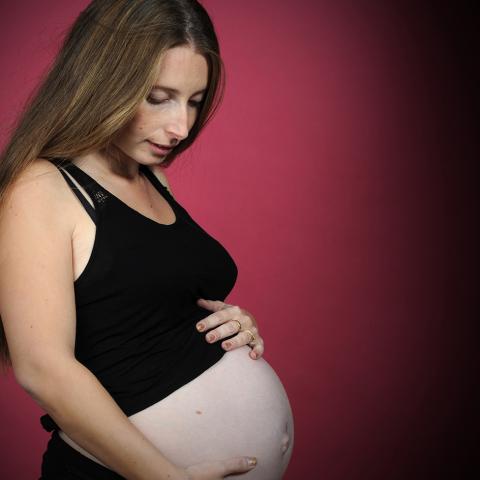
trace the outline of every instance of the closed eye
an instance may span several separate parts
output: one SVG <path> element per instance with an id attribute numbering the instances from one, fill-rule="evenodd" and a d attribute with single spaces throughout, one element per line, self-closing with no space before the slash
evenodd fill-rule
<path id="1" fill-rule="evenodd" d="M 159 100 L 152 98 L 154 97 L 149 96 L 148 98 L 147 96 L 147 101 L 151 104 L 157 105 L 166 103 L 170 99 L 165 99 Z M 201 106 L 202 102 L 203 101 L 198 101 L 192 100 L 188 103 L 194 108 L 198 108 Z"/>

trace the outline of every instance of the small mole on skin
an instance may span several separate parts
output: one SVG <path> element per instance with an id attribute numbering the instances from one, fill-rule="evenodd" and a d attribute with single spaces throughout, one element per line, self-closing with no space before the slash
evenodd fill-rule
<path id="1" fill-rule="evenodd" d="M 198 414 L 202 414 L 202 411 L 198 410 L 196 410 L 197 415 Z"/>

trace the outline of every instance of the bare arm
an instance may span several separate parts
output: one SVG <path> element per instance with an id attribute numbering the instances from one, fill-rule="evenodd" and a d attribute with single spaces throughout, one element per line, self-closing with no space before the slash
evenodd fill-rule
<path id="1" fill-rule="evenodd" d="M 12 360 L 13 370 L 17 381 L 56 422 L 65 433 L 87 451 L 121 475 L 132 480 L 174 479 L 183 478 L 182 470 L 163 456 L 128 419 L 94 375 L 74 358 L 76 320 L 73 281 L 71 240 L 72 226 L 65 207 L 67 202 L 64 191 L 70 194 L 63 184 L 63 180 L 53 165 L 40 161 L 27 173 L 22 173 L 21 182 L 15 185 L 3 208 L 0 223 L 0 310 Z M 42 171 L 46 175 L 37 175 Z"/>
<path id="2" fill-rule="evenodd" d="M 66 434 L 86 450 L 122 476 L 130 480 L 173 479 L 181 478 L 179 468 L 165 458 L 161 454 L 128 419 L 94 375 L 80 363 L 68 358 L 60 358 L 54 355 L 49 364 L 45 363 L 43 369 L 30 376 L 20 384 L 32 397 L 55 421 Z"/>

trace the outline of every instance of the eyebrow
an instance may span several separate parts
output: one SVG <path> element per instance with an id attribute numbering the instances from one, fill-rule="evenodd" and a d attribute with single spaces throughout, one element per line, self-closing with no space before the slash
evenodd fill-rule
<path id="1" fill-rule="evenodd" d="M 154 85 L 156 86 L 153 86 L 152 90 L 163 90 L 171 93 L 178 94 L 180 93 L 177 89 L 169 87 L 158 85 Z M 205 92 L 207 88 L 203 88 L 205 89 L 199 90 L 192 95 L 194 95 Z"/>

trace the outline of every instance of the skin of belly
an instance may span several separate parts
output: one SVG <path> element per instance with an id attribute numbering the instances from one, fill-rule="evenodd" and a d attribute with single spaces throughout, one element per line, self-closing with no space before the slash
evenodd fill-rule
<path id="1" fill-rule="evenodd" d="M 225 353 L 220 360 L 196 378 L 153 405 L 129 417 L 130 421 L 152 442 L 167 459 L 181 467 L 239 456 L 257 456 L 257 465 L 253 470 L 236 476 L 250 480 L 281 480 L 292 455 L 294 439 L 294 426 L 292 410 L 285 390 L 276 373 L 264 358 L 254 360 L 249 357 L 250 346 L 244 346 Z M 59 431 L 59 436 L 71 446 L 92 460 L 105 466 L 102 462 L 87 452 L 66 435 L 63 431 Z"/>

